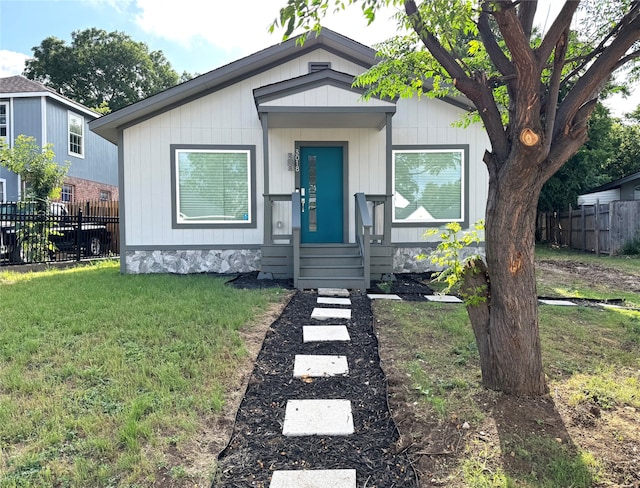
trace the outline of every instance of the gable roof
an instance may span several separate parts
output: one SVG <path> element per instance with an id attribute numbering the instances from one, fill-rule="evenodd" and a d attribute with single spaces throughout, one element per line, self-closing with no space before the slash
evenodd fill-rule
<path id="1" fill-rule="evenodd" d="M 94 118 L 100 117 L 100 114 L 83 105 L 68 98 L 41 83 L 29 79 L 20 75 L 10 77 L 0 78 L 0 98 L 19 98 L 45 96 L 53 99 L 67 106 Z"/>
<path id="2" fill-rule="evenodd" d="M 317 49 L 323 49 L 338 55 L 367 69 L 379 61 L 375 50 L 326 28 L 322 28 L 321 33 L 310 32 L 302 47 L 298 44 L 299 36 L 235 61 L 107 115 L 90 123 L 90 129 L 110 141 L 117 144 L 118 131 L 161 113 L 239 82 L 264 71 Z M 471 103 L 463 97 L 448 97 L 443 100 L 466 109 L 471 109 Z"/>

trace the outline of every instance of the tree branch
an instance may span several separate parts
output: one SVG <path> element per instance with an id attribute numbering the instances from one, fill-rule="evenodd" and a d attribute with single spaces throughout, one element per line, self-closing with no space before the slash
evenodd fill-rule
<path id="1" fill-rule="evenodd" d="M 562 76 L 562 71 L 568 47 L 569 33 L 569 26 L 567 26 L 564 35 L 559 38 L 555 49 L 554 64 L 551 78 L 549 82 L 549 91 L 547 95 L 545 121 L 546 122 L 544 143 L 545 153 L 549 151 L 553 140 L 553 135 L 557 110 L 557 105 L 560 91 L 560 87 Z"/>
<path id="2" fill-rule="evenodd" d="M 515 74 L 515 69 L 511 61 L 507 58 L 498 44 L 489 24 L 489 15 L 488 8 L 489 4 L 484 3 L 479 18 L 478 25 L 478 29 L 488 54 L 501 74 L 505 76 L 510 76 Z"/>
<path id="3" fill-rule="evenodd" d="M 620 30 L 615 38 L 591 64 L 585 73 L 578 79 L 573 87 L 564 99 L 558 110 L 554 132 L 554 138 L 562 131 L 567 131 L 566 127 L 572 123 L 582 105 L 593 97 L 604 85 L 615 69 L 622 67 L 621 60 L 628 57 L 627 52 L 640 38 L 640 5 L 636 3 L 632 9 L 620 23 L 624 25 Z"/>
<path id="4" fill-rule="evenodd" d="M 565 3 L 543 40 L 540 46 L 536 49 L 536 53 L 541 62 L 546 63 L 554 49 L 557 45 L 560 38 L 570 26 L 574 15 L 580 1 L 570 0 Z"/>
<path id="5" fill-rule="evenodd" d="M 526 38 L 530 40 L 533 28 L 533 23 L 537 8 L 538 4 L 538 0 L 529 0 L 531 1 L 522 2 L 518 11 L 519 20 L 523 28 Z"/>
<path id="6" fill-rule="evenodd" d="M 492 145 L 492 149 L 504 159 L 509 151 L 509 146 L 502 122 L 501 116 L 490 88 L 487 83 L 486 77 L 480 81 L 469 76 L 456 61 L 454 57 L 444 48 L 432 33 L 428 31 L 423 22 L 414 0 L 405 0 L 405 11 L 413 28 L 425 46 L 447 72 L 452 79 L 455 87 L 473 101 L 483 121 Z"/>

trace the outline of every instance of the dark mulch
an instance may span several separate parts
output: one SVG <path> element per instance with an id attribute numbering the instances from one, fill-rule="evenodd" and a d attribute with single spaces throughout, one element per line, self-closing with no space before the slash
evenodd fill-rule
<path id="1" fill-rule="evenodd" d="M 425 295 L 433 295 L 433 290 L 427 284 L 431 279 L 431 273 L 407 273 L 405 274 L 399 274 L 395 275 L 395 280 L 389 282 L 379 281 L 372 281 L 371 288 L 367 291 L 370 293 L 390 293 L 399 295 L 403 300 L 410 301 L 426 301 Z M 385 288 L 385 284 L 390 284 L 390 288 Z"/>
<path id="2" fill-rule="evenodd" d="M 226 282 L 227 285 L 242 289 L 257 289 L 279 287 L 285 289 L 293 289 L 293 279 L 258 279 L 259 273 L 257 270 L 252 272 L 244 273 L 237 276 Z"/>
<path id="3" fill-rule="evenodd" d="M 373 318 L 369 299 L 361 293 L 352 293 L 352 320 L 331 320 L 332 324 L 347 324 L 351 337 L 351 343 L 302 343 L 302 326 L 324 323 L 309 319 L 318 297 L 316 292 L 297 292 L 283 312 L 268 331 L 243 400 L 239 408 L 231 440 L 219 456 L 216 479 L 212 485 L 217 488 L 244 487 L 268 487 L 273 470 L 328 469 L 357 469 L 357 487 L 380 488 L 402 487 L 417 488 L 416 475 L 405 453 L 396 453 L 398 432 L 388 408 L 386 377 L 380 366 L 377 340 L 372 328 Z M 341 399 L 351 400 L 353 411 L 355 434 L 348 436 L 318 436 L 286 437 L 281 434 L 287 399 Z M 348 377 L 315 378 L 310 382 L 292 378 L 294 354 L 335 354 L 348 356 L 349 372 Z"/>

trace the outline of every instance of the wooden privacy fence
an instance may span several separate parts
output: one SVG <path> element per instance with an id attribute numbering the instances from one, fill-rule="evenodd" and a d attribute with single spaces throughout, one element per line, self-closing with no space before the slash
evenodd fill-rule
<path id="1" fill-rule="evenodd" d="M 119 245 L 120 241 L 119 230 L 119 202 L 116 200 L 105 201 L 99 200 L 92 200 L 80 202 L 65 202 L 70 216 L 77 217 L 80 211 L 85 218 L 93 219 L 104 224 L 111 235 L 111 240 L 107 249 L 111 255 L 119 255 Z"/>
<path id="2" fill-rule="evenodd" d="M 630 200 L 628 201 L 616 201 L 605 204 L 585 205 L 575 208 L 570 207 L 568 211 L 544 212 L 538 213 L 537 226 L 536 232 L 538 240 L 585 251 L 614 255 L 619 253 L 621 247 L 635 238 L 640 236 L 640 200 Z"/>

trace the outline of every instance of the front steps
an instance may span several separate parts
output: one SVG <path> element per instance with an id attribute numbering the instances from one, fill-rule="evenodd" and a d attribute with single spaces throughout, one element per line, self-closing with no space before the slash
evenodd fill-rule
<path id="1" fill-rule="evenodd" d="M 334 287 L 349 289 L 358 289 L 365 290 L 368 286 L 364 277 L 364 264 L 359 247 L 355 244 L 301 244 L 300 249 L 300 270 L 296 288 L 301 289 L 312 289 Z"/>

